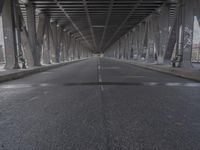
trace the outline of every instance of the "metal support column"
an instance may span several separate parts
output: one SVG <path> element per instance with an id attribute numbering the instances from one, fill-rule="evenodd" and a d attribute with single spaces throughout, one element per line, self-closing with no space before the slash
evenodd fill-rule
<path id="1" fill-rule="evenodd" d="M 38 45 L 36 31 L 36 25 L 35 10 L 35 6 L 31 3 L 33 2 L 28 2 L 27 6 L 26 4 L 27 15 L 27 19 L 28 31 L 30 43 L 33 56 L 34 64 L 34 66 L 41 66 L 40 59 L 40 53 L 42 52 L 38 51 Z"/>
<path id="2" fill-rule="evenodd" d="M 52 30 L 52 34 L 53 48 L 53 61 L 56 62 L 57 62 L 57 57 L 58 51 L 57 53 L 58 41 L 57 37 L 58 39 L 57 32 L 57 22 L 52 22 L 51 25 Z"/>
<path id="3" fill-rule="evenodd" d="M 3 29 L 4 36 L 5 48 L 5 57 L 6 61 L 5 68 L 8 69 L 19 69 L 18 56 L 17 46 L 16 41 L 15 22 L 14 9 L 14 4 L 13 0 L 6 0 L 4 4 L 3 10 L 2 11 Z"/>
<path id="4" fill-rule="evenodd" d="M 22 49 L 22 41 L 21 36 L 22 26 L 22 22 L 20 14 L 20 6 L 18 2 L 19 1 L 13 1 L 15 5 L 14 9 L 15 17 L 15 21 L 16 33 L 17 39 L 16 37 L 17 41 L 18 55 L 20 62 L 21 60 L 22 66 L 22 68 L 24 69 L 28 68 L 26 66 L 26 61 L 23 50 Z"/>
<path id="5" fill-rule="evenodd" d="M 41 55 L 44 39 L 44 35 L 47 24 L 49 20 L 47 16 L 43 13 L 39 14 L 39 20 L 37 32 L 37 36 L 38 44 L 37 49 L 36 58 L 38 62 L 38 66 L 41 59 Z"/>
<path id="6" fill-rule="evenodd" d="M 47 20 L 45 28 L 44 40 L 43 51 L 43 63 L 47 64 L 51 64 L 51 54 L 50 39 L 50 20 L 48 17 Z"/>
<path id="7" fill-rule="evenodd" d="M 192 52 L 193 40 L 194 16 L 194 0 L 189 0 L 191 1 L 185 0 L 183 0 L 183 39 L 181 49 L 182 47 L 182 59 L 181 66 L 185 68 L 190 68 L 192 67 L 191 58 Z"/>

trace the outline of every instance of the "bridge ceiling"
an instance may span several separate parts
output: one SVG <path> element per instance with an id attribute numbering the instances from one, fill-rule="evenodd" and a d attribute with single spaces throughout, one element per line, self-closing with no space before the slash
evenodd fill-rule
<path id="1" fill-rule="evenodd" d="M 36 7 L 38 11 L 47 13 L 51 18 L 52 20 L 57 21 L 59 25 L 68 30 L 73 30 L 73 33 L 77 32 L 76 36 L 80 36 L 80 38 L 83 38 L 85 42 L 89 43 L 91 48 L 97 51 L 101 51 L 118 39 L 127 32 L 134 26 L 140 22 L 149 15 L 156 11 L 159 7 L 163 5 L 168 0 L 28 0 L 33 2 Z"/>

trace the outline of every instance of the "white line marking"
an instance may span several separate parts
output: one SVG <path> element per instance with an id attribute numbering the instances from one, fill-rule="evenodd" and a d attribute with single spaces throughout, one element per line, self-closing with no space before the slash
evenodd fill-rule
<path id="1" fill-rule="evenodd" d="M 100 74 L 99 77 L 99 82 L 102 82 L 102 79 Z"/>
<path id="2" fill-rule="evenodd" d="M 103 67 L 103 70 L 115 70 L 120 69 L 120 67 Z"/>
<path id="3" fill-rule="evenodd" d="M 104 89 L 103 85 L 99 86 L 101 87 L 101 91 L 104 91 Z"/>
<path id="4" fill-rule="evenodd" d="M 31 101 L 35 100 L 39 98 L 38 96 L 34 96 L 36 97 L 32 97 L 32 98 L 28 100 Z"/>
<path id="5" fill-rule="evenodd" d="M 99 64 L 98 66 L 98 70 L 101 70 L 101 66 Z"/>

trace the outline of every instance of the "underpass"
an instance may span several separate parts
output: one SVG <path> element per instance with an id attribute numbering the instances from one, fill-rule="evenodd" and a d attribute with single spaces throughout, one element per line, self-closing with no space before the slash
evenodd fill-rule
<path id="1" fill-rule="evenodd" d="M 200 145 L 200 40 L 200 21 L 199 0 L 0 0 L 0 150 L 200 150 Z"/>

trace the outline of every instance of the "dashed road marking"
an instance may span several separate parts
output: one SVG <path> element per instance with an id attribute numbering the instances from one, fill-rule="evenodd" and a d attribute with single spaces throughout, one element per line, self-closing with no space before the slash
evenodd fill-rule
<path id="1" fill-rule="evenodd" d="M 101 70 L 101 66 L 99 64 L 98 66 L 98 70 Z"/>
<path id="2" fill-rule="evenodd" d="M 103 90 L 104 92 L 104 88 L 103 85 L 100 86 L 102 92 Z"/>
<path id="3" fill-rule="evenodd" d="M 102 78 L 100 74 L 101 69 L 100 58 L 98 61 L 98 82 L 101 83 L 103 82 Z M 101 91 L 104 91 L 104 89 L 103 85 L 100 84 L 99 86 Z"/>
<path id="4" fill-rule="evenodd" d="M 102 79 L 100 74 L 99 77 L 99 82 L 102 82 Z"/>
<path id="5" fill-rule="evenodd" d="M 32 97 L 32 98 L 28 100 L 31 101 L 35 100 L 39 98 L 39 96 L 34 96 L 36 97 Z"/>

